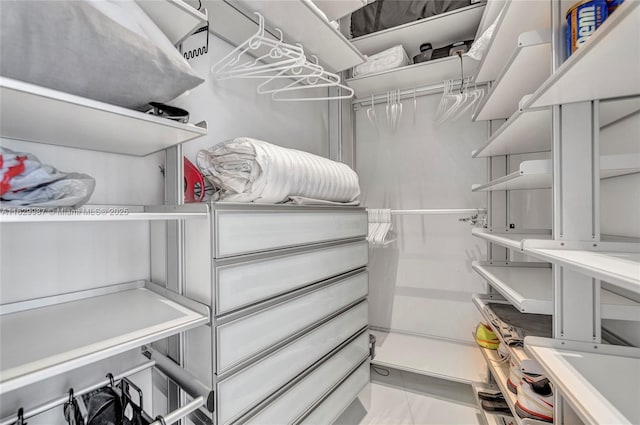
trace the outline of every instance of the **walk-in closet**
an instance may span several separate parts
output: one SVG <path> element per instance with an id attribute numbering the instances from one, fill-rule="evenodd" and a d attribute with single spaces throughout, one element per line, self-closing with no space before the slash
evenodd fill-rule
<path id="1" fill-rule="evenodd" d="M 640 0 L 1 0 L 0 5 L 0 425 L 444 425 L 613 425 L 640 424 Z"/>

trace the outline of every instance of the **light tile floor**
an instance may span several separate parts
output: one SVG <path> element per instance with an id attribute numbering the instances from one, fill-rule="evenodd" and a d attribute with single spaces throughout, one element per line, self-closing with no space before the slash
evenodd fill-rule
<path id="1" fill-rule="evenodd" d="M 470 386 L 395 370 L 389 370 L 389 376 L 381 376 L 372 369 L 371 373 L 372 381 L 367 387 L 363 389 L 359 396 L 336 421 L 334 425 L 463 425 L 478 425 L 483 423 L 475 404 L 475 400 Z"/>

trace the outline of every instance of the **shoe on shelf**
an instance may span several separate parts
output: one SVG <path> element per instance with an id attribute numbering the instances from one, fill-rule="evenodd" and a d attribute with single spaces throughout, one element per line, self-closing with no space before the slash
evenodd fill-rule
<path id="1" fill-rule="evenodd" d="M 506 361 L 510 356 L 510 352 L 506 345 L 501 342 L 500 343 L 497 350 L 498 354 L 501 359 Z"/>
<path id="2" fill-rule="evenodd" d="M 549 379 L 542 375 L 531 374 L 523 372 L 518 388 L 517 397 L 515 408 L 517 415 L 523 418 L 529 418 L 553 423 L 553 391 Z"/>
<path id="3" fill-rule="evenodd" d="M 491 328 L 491 327 L 481 322 L 480 322 L 476 329 L 475 338 L 478 345 L 484 348 L 495 350 L 497 349 L 500 343 L 498 338 Z"/>
<path id="4" fill-rule="evenodd" d="M 508 390 L 515 394 L 518 394 L 518 388 L 519 384 L 523 377 L 523 375 L 519 364 L 512 358 L 511 358 L 509 362 L 510 367 L 509 372 L 509 377 L 507 381 L 507 386 Z"/>

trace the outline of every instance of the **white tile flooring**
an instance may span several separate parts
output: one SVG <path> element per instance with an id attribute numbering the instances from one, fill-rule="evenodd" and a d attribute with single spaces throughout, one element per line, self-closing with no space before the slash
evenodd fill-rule
<path id="1" fill-rule="evenodd" d="M 336 421 L 334 425 L 471 425 L 484 424 L 475 405 L 475 400 L 470 386 L 442 380 L 397 370 L 389 369 L 390 374 L 386 377 L 381 376 L 372 369 L 371 374 L 372 382 L 363 389 L 359 396 Z"/>

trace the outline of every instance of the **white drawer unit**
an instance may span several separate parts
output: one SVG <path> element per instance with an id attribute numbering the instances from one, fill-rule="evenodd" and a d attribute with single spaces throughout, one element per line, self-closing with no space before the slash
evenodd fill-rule
<path id="1" fill-rule="evenodd" d="M 210 307 L 212 311 L 211 328 L 188 331 L 185 335 L 184 365 L 185 369 L 215 389 L 213 420 L 218 425 L 241 423 L 293 423 L 299 421 L 365 360 L 368 354 L 368 302 L 368 274 L 366 270 L 369 248 L 366 238 L 368 218 L 364 208 L 337 206 L 310 206 L 213 203 L 211 207 L 212 220 L 185 224 L 185 294 Z"/>
<path id="2" fill-rule="evenodd" d="M 332 356 L 297 383 L 249 419 L 246 423 L 255 425 L 272 424 L 293 424 L 335 388 L 367 359 L 369 353 L 368 346 L 368 333 L 361 334 L 339 351 Z"/>
<path id="3" fill-rule="evenodd" d="M 216 384 L 217 403 L 216 408 L 219 424 L 231 424 L 245 413 L 277 391 L 305 370 L 352 336 L 366 327 L 368 323 L 368 304 L 363 302 L 327 322 L 284 347 L 227 378 L 220 381 Z"/>
<path id="4" fill-rule="evenodd" d="M 365 271 L 339 280 L 328 285 L 277 304 L 266 310 L 263 310 L 218 326 L 216 331 L 217 369 L 219 375 L 226 373 L 231 368 L 259 354 L 265 350 L 298 333 L 367 296 L 368 290 L 368 276 Z"/>
<path id="5" fill-rule="evenodd" d="M 215 299 L 216 314 L 221 315 L 250 305 L 359 268 L 366 266 L 368 261 L 368 244 L 365 240 L 357 242 L 280 255 L 244 262 L 218 266 L 215 267 L 216 294 Z"/>
<path id="6" fill-rule="evenodd" d="M 298 423 L 306 425 L 330 425 L 337 419 L 358 395 L 362 389 L 366 386 L 369 381 L 370 368 L 368 362 L 365 362 L 345 380 L 314 409 L 311 413 Z"/>
<path id="7" fill-rule="evenodd" d="M 365 237 L 368 229 L 367 214 L 363 208 L 284 206 L 274 205 L 266 206 L 254 205 L 214 204 L 213 212 L 214 244 L 214 258 L 220 258 L 273 250 L 337 240 Z"/>

